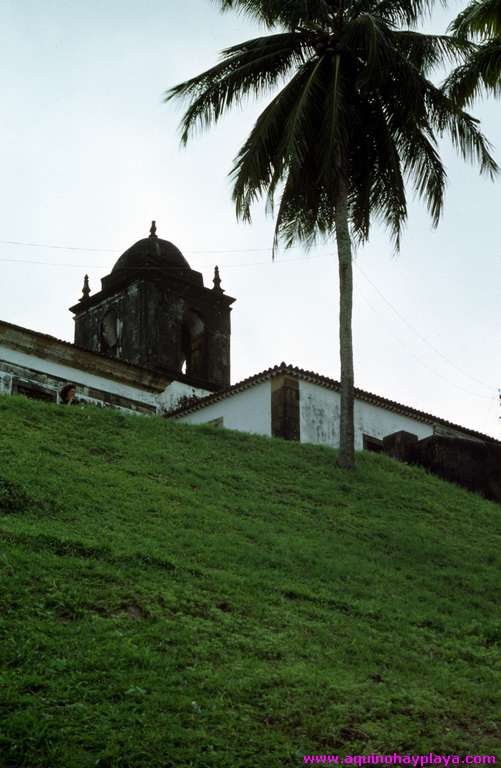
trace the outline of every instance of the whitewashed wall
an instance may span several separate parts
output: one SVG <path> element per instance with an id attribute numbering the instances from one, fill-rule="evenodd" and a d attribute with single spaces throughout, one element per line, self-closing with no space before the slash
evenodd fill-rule
<path id="1" fill-rule="evenodd" d="M 301 442 L 330 445 L 339 448 L 340 397 L 340 393 L 309 382 L 300 381 L 299 389 L 300 397 L 300 428 Z M 356 399 L 354 407 L 355 437 L 355 450 L 363 450 L 363 433 L 379 439 L 398 431 L 405 430 L 414 434 L 420 439 L 433 435 L 433 427 L 429 425 Z"/>
<path id="2" fill-rule="evenodd" d="M 173 410 L 184 395 L 190 397 L 192 396 L 203 397 L 213 393 L 207 390 L 198 389 L 183 382 L 173 381 L 166 388 L 158 397 L 158 403 L 161 411 L 166 411 Z"/>
<path id="3" fill-rule="evenodd" d="M 271 381 L 265 381 L 252 387 L 192 413 L 187 414 L 175 420 L 185 423 L 202 424 L 222 417 L 224 421 L 223 426 L 230 429 L 267 436 L 271 436 Z"/>
<path id="4" fill-rule="evenodd" d="M 36 356 L 34 353 L 27 354 L 0 344 L 0 361 L 4 361 L 13 365 L 40 372 L 48 376 L 54 376 L 56 380 L 53 386 L 57 392 L 61 385 L 57 380 L 72 382 L 78 385 L 104 391 L 108 393 L 124 397 L 146 405 L 157 407 L 157 395 L 135 387 L 76 368 Z"/>
<path id="5" fill-rule="evenodd" d="M 0 394 L 11 394 L 12 388 L 12 374 L 0 371 Z"/>

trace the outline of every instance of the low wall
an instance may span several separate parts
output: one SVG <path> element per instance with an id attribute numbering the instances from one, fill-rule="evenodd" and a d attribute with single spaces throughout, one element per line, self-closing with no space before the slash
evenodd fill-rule
<path id="1" fill-rule="evenodd" d="M 489 499 L 501 503 L 501 445 L 497 444 L 440 435 L 435 435 L 419 440 L 416 435 L 406 432 L 398 432 L 383 438 L 383 452 L 397 459 L 422 466 L 443 479 L 456 483 Z"/>

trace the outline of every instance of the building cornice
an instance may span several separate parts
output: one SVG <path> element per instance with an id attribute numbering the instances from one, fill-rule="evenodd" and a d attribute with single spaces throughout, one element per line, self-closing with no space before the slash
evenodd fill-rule
<path id="1" fill-rule="evenodd" d="M 163 392 L 174 379 L 172 375 L 163 374 L 133 365 L 124 361 L 118 360 L 97 352 L 92 352 L 55 337 L 2 321 L 0 321 L 0 346 L 4 345 L 11 349 L 90 373 L 150 392 L 157 393 Z"/>

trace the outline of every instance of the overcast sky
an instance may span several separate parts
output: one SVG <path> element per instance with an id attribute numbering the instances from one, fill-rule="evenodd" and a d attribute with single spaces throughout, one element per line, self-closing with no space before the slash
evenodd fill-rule
<path id="1" fill-rule="evenodd" d="M 93 292 L 124 250 L 148 233 L 151 220 L 156 218 L 159 236 L 176 244 L 210 287 L 215 263 L 219 265 L 224 289 L 237 300 L 232 312 L 232 383 L 283 361 L 339 379 L 337 259 L 333 242 L 306 253 L 300 246 L 271 261 L 273 222 L 258 209 L 252 226 L 236 222 L 228 175 L 233 159 L 265 102 L 247 104 L 182 150 L 178 142 L 182 107 L 163 103 L 165 89 L 215 64 L 220 49 L 264 32 L 240 16 L 220 13 L 210 0 L 17 0 L 3 0 L 0 9 L 2 36 L 0 77 L 2 94 L 0 212 L 0 319 L 73 341 L 73 319 L 67 308 L 80 298 L 84 272 L 88 272 Z M 449 179 L 445 213 L 438 230 L 433 230 L 425 209 L 410 196 L 410 213 L 399 256 L 395 256 L 385 230 L 374 228 L 369 246 L 358 251 L 355 258 L 354 321 L 355 386 L 500 438 L 498 390 L 501 386 L 499 300 L 501 269 L 501 177 L 494 183 L 456 157 L 449 143 L 440 145 Z M 490 99 L 477 103 L 472 110 L 494 147 L 496 158 L 501 165 L 501 103 Z M 426 28 L 441 34 L 467 0 L 450 0 L 447 11 L 439 7 Z M 42 244 L 35 246 L 10 244 L 6 241 Z"/>

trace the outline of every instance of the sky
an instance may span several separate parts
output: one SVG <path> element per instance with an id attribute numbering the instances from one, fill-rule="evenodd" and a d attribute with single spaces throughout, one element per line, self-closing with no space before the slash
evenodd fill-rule
<path id="1" fill-rule="evenodd" d="M 41 0 L 3 0 L 0 8 L 2 117 L 0 123 L 0 319 L 73 342 L 73 318 L 68 308 L 80 298 L 85 272 L 95 293 L 121 253 L 147 234 L 155 218 L 159 237 L 174 242 L 211 288 L 215 264 L 219 265 L 223 289 L 236 299 L 232 314 L 232 383 L 283 361 L 339 380 L 338 280 L 335 242 L 324 242 L 307 253 L 301 245 L 280 253 L 272 263 L 273 220 L 258 206 L 251 225 L 236 221 L 229 176 L 233 160 L 267 99 L 246 103 L 182 148 L 178 137 L 183 105 L 163 102 L 166 89 L 216 64 L 221 49 L 267 32 L 240 15 L 220 13 L 212 0 Z M 409 218 L 397 256 L 385 229 L 374 226 L 369 244 L 355 252 L 353 325 L 355 386 L 501 439 L 499 392 L 501 381 L 499 296 L 501 280 L 501 176 L 494 182 L 458 157 L 446 140 L 439 147 L 449 175 L 445 211 L 438 229 L 433 229 L 425 207 L 409 193 Z M 501 166 L 501 103 L 491 98 L 478 101 L 470 110 L 479 120 Z M 450 0 L 446 9 L 439 6 L 425 26 L 428 32 L 442 33 L 467 0 Z"/>

